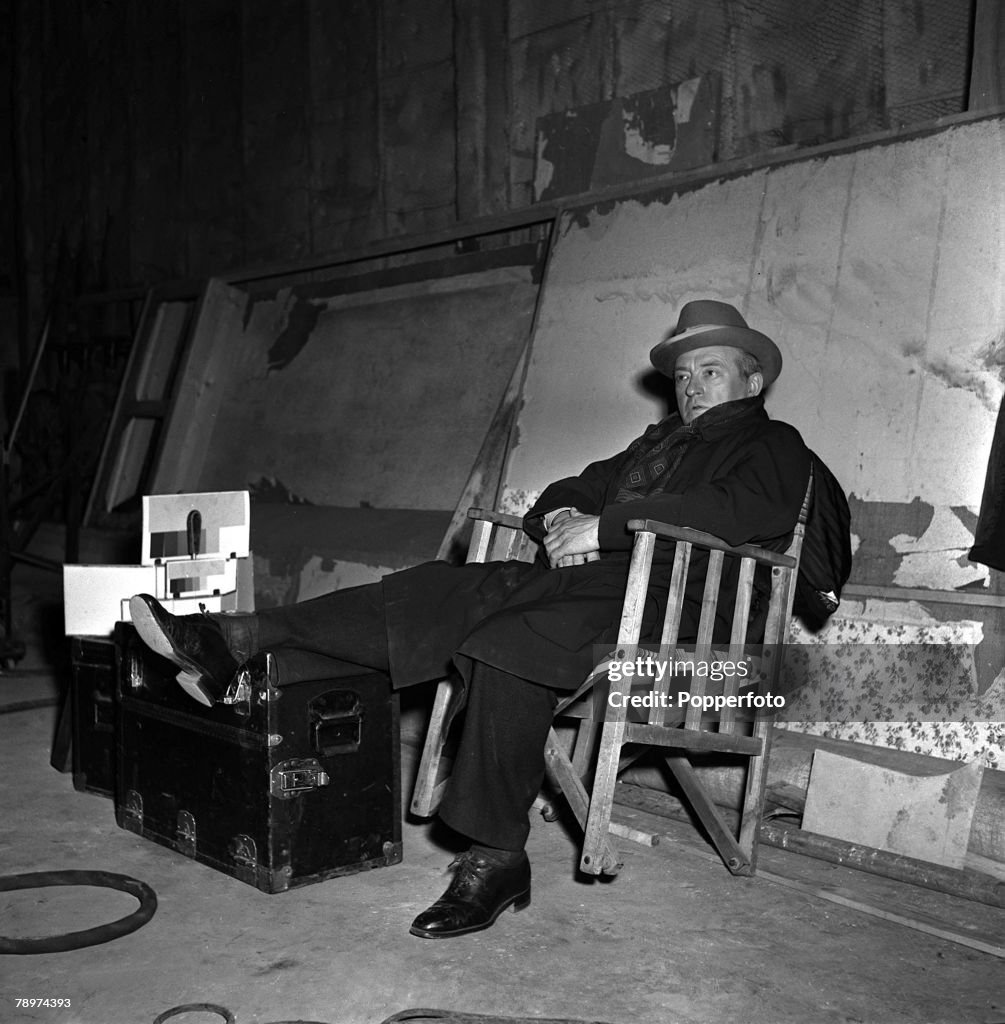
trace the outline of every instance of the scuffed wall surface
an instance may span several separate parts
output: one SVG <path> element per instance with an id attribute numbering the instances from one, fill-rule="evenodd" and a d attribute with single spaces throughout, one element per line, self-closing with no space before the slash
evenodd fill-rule
<path id="1" fill-rule="evenodd" d="M 512 267 L 438 281 L 420 282 L 351 295 L 306 298 L 289 288 L 251 304 L 243 335 L 227 341 L 233 360 L 219 417 L 206 427 L 208 453 L 198 488 L 209 490 L 255 487 L 263 481 L 277 482 L 296 499 L 318 505 L 453 510 L 528 334 L 537 290 L 529 267 Z"/>
<path id="2" fill-rule="evenodd" d="M 679 194 L 657 193 L 619 203 L 574 210 L 564 218 L 549 271 L 516 449 L 506 478 L 509 489 L 535 490 L 624 445 L 667 408 L 648 374 L 648 350 L 673 324 L 682 303 L 705 295 L 731 301 L 782 347 L 786 369 L 767 401 L 772 416 L 792 422 L 835 471 L 859 509 L 855 526 L 860 553 L 854 578 L 860 582 L 954 588 L 984 578 L 988 570 L 960 561 L 972 539 L 1002 383 L 999 363 L 1003 349 L 1005 240 L 1000 184 L 1005 178 L 1005 135 L 997 118 L 916 140 L 769 168 Z"/>

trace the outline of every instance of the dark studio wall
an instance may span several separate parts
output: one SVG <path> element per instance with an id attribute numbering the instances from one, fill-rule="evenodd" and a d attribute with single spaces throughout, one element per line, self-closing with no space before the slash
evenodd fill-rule
<path id="1" fill-rule="evenodd" d="M 12 145 L 0 171 L 0 288 L 26 305 L 35 330 L 53 290 L 61 252 L 73 268 L 72 289 L 91 291 L 217 273 L 237 267 L 317 256 L 530 207 L 536 200 L 671 169 L 894 128 L 966 110 L 972 2 L 964 0 L 568 0 L 0 0 L 13 86 L 0 111 Z M 613 153 L 602 135 L 612 116 L 635 119 L 637 150 Z M 676 86 L 700 82 L 691 119 Z"/>

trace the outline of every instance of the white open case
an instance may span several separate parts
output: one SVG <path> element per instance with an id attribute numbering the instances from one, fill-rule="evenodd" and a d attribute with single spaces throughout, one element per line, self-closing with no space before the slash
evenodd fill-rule
<path id="1" fill-rule="evenodd" d="M 175 615 L 201 611 L 253 611 L 253 573 L 250 546 L 250 494 L 246 491 L 144 496 L 143 503 L 141 565 L 64 565 L 64 617 L 67 636 L 102 636 L 111 634 L 117 621 L 129 621 L 128 601 L 135 593 L 150 593 Z"/>

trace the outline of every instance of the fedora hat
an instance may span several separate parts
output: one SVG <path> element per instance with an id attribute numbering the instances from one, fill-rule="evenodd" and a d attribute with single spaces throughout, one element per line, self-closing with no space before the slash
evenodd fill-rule
<path id="1" fill-rule="evenodd" d="M 730 304 L 714 300 L 697 300 L 686 303 L 681 309 L 677 324 L 670 333 L 650 351 L 651 363 L 664 374 L 672 378 L 678 357 L 693 350 L 710 346 L 727 346 L 747 351 L 760 362 L 765 389 L 778 377 L 782 366 L 782 356 L 774 342 L 764 334 L 749 328 L 739 311 Z"/>

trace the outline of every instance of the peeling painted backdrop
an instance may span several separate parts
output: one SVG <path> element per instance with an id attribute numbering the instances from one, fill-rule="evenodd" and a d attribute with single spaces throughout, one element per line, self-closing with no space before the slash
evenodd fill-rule
<path id="1" fill-rule="evenodd" d="M 764 168 L 676 192 L 667 189 L 571 210 L 563 216 L 542 299 L 516 448 L 508 464 L 504 505 L 516 512 L 549 482 L 617 451 L 665 412 L 673 396 L 648 367 L 648 350 L 674 325 L 679 307 L 693 298 L 714 297 L 735 303 L 753 326 L 776 338 L 785 358 L 782 376 L 767 398 L 770 415 L 793 423 L 835 472 L 851 498 L 855 552 L 852 582 L 879 586 L 986 592 L 988 568 L 968 562 L 1003 383 L 1005 283 L 1005 137 L 1001 118 L 942 130 L 932 135 Z M 826 633 L 811 640 L 826 645 L 825 669 L 812 673 L 811 704 L 827 699 L 829 721 L 807 726 L 827 734 L 999 766 L 1005 716 L 1005 615 L 997 608 L 928 602 L 916 606 L 917 629 L 933 644 L 959 644 L 972 672 L 923 723 L 911 722 L 879 661 L 871 676 L 849 671 L 845 644 L 861 638 L 864 620 L 874 644 L 904 644 L 901 602 L 873 600 L 866 610 L 846 599 Z M 941 671 L 934 658 L 910 664 L 919 680 Z M 970 633 L 959 634 L 964 619 L 974 619 Z"/>
<path id="2" fill-rule="evenodd" d="M 1002 200 L 1005 160 L 1002 120 L 994 119 L 920 138 L 766 168 L 676 194 L 665 190 L 621 202 L 576 209 L 565 215 L 550 263 L 516 448 L 506 476 L 510 491 L 532 491 L 604 454 L 615 452 L 667 409 L 648 369 L 648 350 L 673 324 L 682 303 L 708 295 L 738 304 L 751 324 L 777 339 L 786 367 L 767 401 L 772 416 L 792 422 L 833 469 L 855 502 L 858 556 L 854 578 L 861 582 L 954 589 L 986 578 L 987 570 L 963 558 L 972 540 L 1002 383 L 1005 258 Z"/>
<path id="3" fill-rule="evenodd" d="M 242 337 L 228 339 L 232 362 L 220 413 L 215 423 L 207 423 L 207 456 L 199 483 L 200 489 L 241 489 L 271 479 L 295 498 L 317 505 L 395 509 L 454 509 L 526 338 L 537 292 L 530 268 L 514 267 L 345 295 L 303 295 L 289 288 L 250 304 Z"/>

